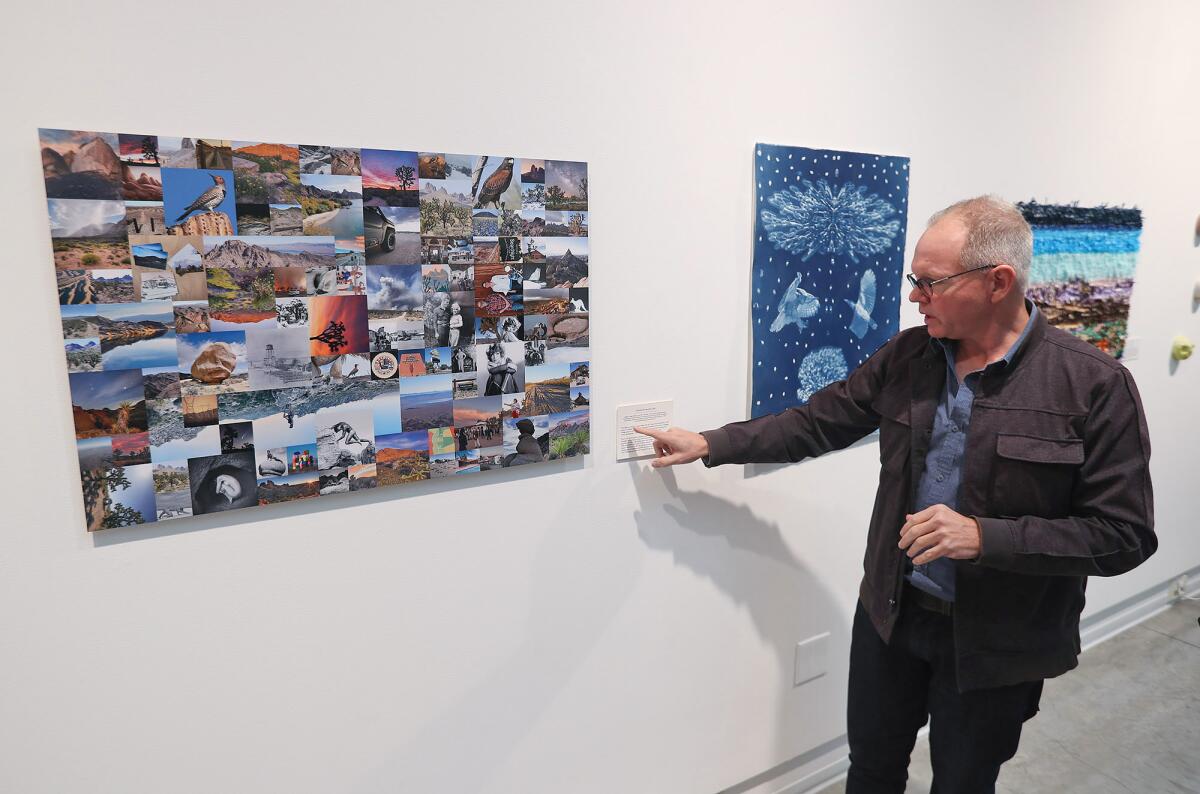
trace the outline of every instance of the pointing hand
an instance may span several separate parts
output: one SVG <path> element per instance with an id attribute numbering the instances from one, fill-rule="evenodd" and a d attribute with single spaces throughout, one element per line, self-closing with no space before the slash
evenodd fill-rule
<path id="1" fill-rule="evenodd" d="M 655 469 L 693 462 L 710 454 L 707 440 L 702 434 L 675 427 L 664 430 L 653 430 L 642 427 L 635 427 L 634 431 L 653 438 L 653 444 L 657 457 L 651 464 Z"/>

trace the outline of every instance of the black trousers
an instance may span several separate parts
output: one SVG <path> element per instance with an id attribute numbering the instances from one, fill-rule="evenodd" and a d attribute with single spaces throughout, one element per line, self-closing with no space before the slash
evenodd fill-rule
<path id="1" fill-rule="evenodd" d="M 846 786 L 846 794 L 904 793 L 910 757 L 918 730 L 930 719 L 929 739 L 933 774 L 932 794 L 971 794 L 994 791 L 1001 765 L 1016 754 L 1023 723 L 1037 713 L 1043 681 L 961 693 L 957 692 L 952 617 L 922 609 L 909 598 L 905 601 L 890 644 L 884 644 L 859 603 L 853 624 L 848 697 L 848 732 L 851 765 Z"/>

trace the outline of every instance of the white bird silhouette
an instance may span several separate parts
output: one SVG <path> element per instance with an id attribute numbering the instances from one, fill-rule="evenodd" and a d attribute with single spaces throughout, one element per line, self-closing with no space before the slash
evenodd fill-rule
<path id="1" fill-rule="evenodd" d="M 777 315 L 770 327 L 771 332 L 778 332 L 790 323 L 795 323 L 798 330 L 803 331 L 807 325 L 806 320 L 816 315 L 820 309 L 820 300 L 800 287 L 803 274 L 799 273 L 788 287 L 779 303 Z"/>
<path id="2" fill-rule="evenodd" d="M 844 299 L 845 303 L 851 307 L 853 314 L 848 330 L 860 339 L 866 335 L 868 327 L 873 330 L 878 328 L 877 323 L 870 317 L 875 305 L 877 288 L 876 277 L 872 269 L 867 269 L 863 274 L 860 284 L 860 291 L 857 303 Z"/>

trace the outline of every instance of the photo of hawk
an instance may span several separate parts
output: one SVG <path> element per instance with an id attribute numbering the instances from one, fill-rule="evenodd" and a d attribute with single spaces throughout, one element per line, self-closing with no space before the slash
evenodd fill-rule
<path id="1" fill-rule="evenodd" d="M 514 170 L 515 160 L 511 157 L 506 157 L 499 167 L 483 184 L 478 190 L 474 208 L 484 208 L 489 204 L 494 204 L 497 209 L 504 210 L 499 200 L 511 183 Z"/>

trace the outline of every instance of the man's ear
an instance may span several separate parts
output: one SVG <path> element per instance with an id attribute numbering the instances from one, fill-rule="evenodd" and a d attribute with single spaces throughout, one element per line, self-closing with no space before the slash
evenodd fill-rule
<path id="1" fill-rule="evenodd" d="M 992 303 L 998 303 L 1004 300 L 1017 286 L 1017 274 L 1015 268 L 1008 264 L 1000 263 L 991 270 L 991 284 L 992 290 L 991 297 Z"/>

